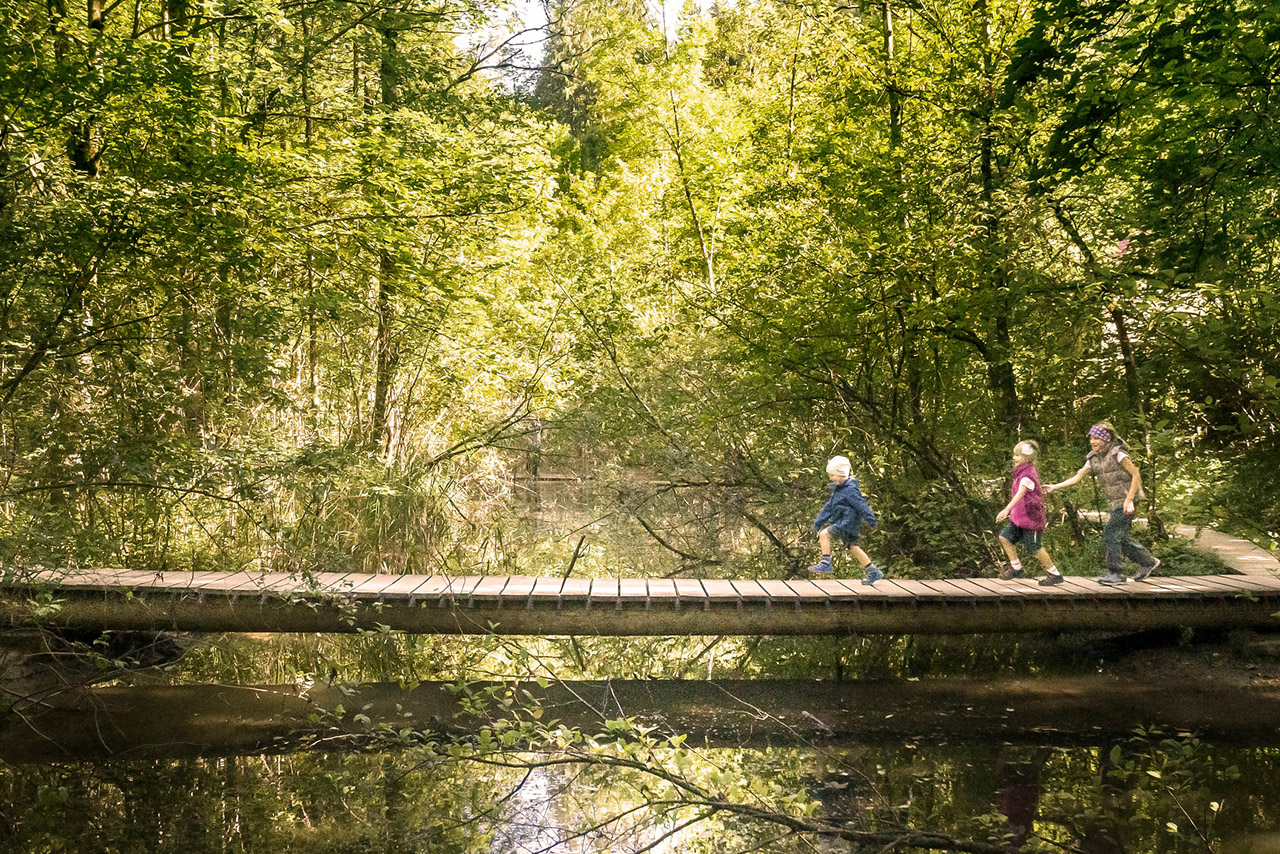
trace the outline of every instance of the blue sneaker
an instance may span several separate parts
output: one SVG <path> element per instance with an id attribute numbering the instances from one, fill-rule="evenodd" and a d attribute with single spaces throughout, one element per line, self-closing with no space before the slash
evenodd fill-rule
<path id="1" fill-rule="evenodd" d="M 824 556 L 817 564 L 808 567 L 808 572 L 817 574 L 828 575 L 833 574 L 833 566 L 829 557 Z"/>
<path id="2" fill-rule="evenodd" d="M 1127 577 L 1121 574 L 1113 572 L 1097 579 L 1099 584 L 1108 585 L 1115 585 L 1124 583 L 1128 581 Z"/>
<path id="3" fill-rule="evenodd" d="M 884 573 L 873 564 L 869 564 L 866 570 L 866 573 L 862 581 L 863 585 L 871 585 L 880 580 L 884 577 Z"/>
<path id="4" fill-rule="evenodd" d="M 1160 558 L 1155 558 L 1153 564 L 1148 567 L 1143 567 L 1137 570 L 1134 575 L 1134 581 L 1143 581 L 1153 573 L 1160 566 L 1161 562 Z"/>

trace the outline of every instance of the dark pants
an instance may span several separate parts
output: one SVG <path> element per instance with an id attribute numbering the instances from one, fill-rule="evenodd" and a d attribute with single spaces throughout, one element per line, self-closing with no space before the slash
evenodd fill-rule
<path id="1" fill-rule="evenodd" d="M 1103 531 L 1104 560 L 1108 573 L 1123 574 L 1123 559 L 1128 558 L 1144 568 L 1153 566 L 1156 561 L 1149 551 L 1130 536 L 1133 515 L 1123 513 L 1123 509 L 1112 510 Z"/>

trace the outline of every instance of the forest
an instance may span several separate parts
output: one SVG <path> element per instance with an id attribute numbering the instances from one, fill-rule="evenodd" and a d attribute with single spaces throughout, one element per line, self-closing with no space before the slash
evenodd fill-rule
<path id="1" fill-rule="evenodd" d="M 866 546 L 891 575 L 912 578 L 991 576 L 1000 568 L 993 517 L 1006 498 L 1013 443 L 1035 438 L 1047 482 L 1078 470 L 1091 423 L 1111 420 L 1142 467 L 1153 539 L 1172 521 L 1229 530 L 1274 550 L 1280 536 L 1280 7 L 1268 0 L 751 0 L 657 5 L 635 0 L 140 0 L 8 0 L 0 9 L 0 564 L 7 576 L 34 567 L 124 566 L 135 569 L 782 578 L 812 562 L 828 456 L 845 454 L 882 522 Z M 198 653 L 186 678 L 259 682 L 351 665 L 351 679 L 397 679 L 406 660 L 435 662 L 430 678 L 529 675 L 540 651 L 492 642 L 371 637 L 246 651 L 244 638 Z M 704 640 L 643 646 L 555 644 L 564 677 L 711 674 Z M 918 648 L 794 643 L 720 652 L 739 675 L 810 675 L 888 654 L 905 675 L 929 674 Z M 750 767 L 731 785 L 687 768 L 662 783 L 699 796 L 663 828 L 756 803 Z M 1084 486 L 1051 502 L 1051 536 L 1071 572 L 1098 560 L 1076 511 L 1106 507 Z M 203 787 L 258 771 L 182 766 L 178 778 Z M 808 829 L 793 811 L 787 845 L 806 835 L 883 846 L 892 840 Z M 454 827 L 422 850 L 489 850 Z M 985 842 L 966 824 L 936 847 L 986 852 Z M 737 847 L 673 850 L 785 850 L 748 833 Z M 1169 850 L 1159 821 L 1135 850 Z M 617 773 L 638 773 L 643 761 L 623 752 L 610 759 Z M 1208 762 L 1200 749 L 1179 745 L 1183 765 Z M 803 762 L 785 754 L 760 761 L 785 769 Z M 584 519 L 559 528 L 566 500 Z M 995 670 L 1001 649 L 973 654 Z"/>
<path id="2" fill-rule="evenodd" d="M 1090 422 L 1109 417 L 1145 463 L 1157 511 L 1273 537 L 1277 532 L 1277 234 L 1280 224 L 1275 86 L 1280 15 L 1271 3 L 955 3 L 834 6 L 758 3 L 685 10 L 662 26 L 640 4 L 583 2 L 548 7 L 549 21 L 533 33 L 502 7 L 421 3 L 93 3 L 86 10 L 19 1 L 2 12 L 0 245 L 3 558 L 13 565 L 384 567 L 392 571 L 520 560 L 471 533 L 494 526 L 527 466 L 610 481 L 633 516 L 659 498 L 694 510 L 648 524 L 671 546 L 696 557 L 784 556 L 803 546 L 827 455 L 842 451 L 886 515 L 885 559 L 942 573 L 979 562 L 988 508 L 1016 438 L 1038 438 L 1048 471 L 1073 472 Z"/>

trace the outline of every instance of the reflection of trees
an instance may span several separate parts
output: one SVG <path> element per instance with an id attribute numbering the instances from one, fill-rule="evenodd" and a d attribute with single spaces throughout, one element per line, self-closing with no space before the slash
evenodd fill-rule
<path id="1" fill-rule="evenodd" d="M 1004 854 L 1008 849 L 1003 845 L 961 838 L 938 832 L 910 828 L 858 829 L 851 826 L 850 818 L 841 816 L 826 818 L 793 813 L 760 799 L 755 802 L 736 800 L 666 768 L 657 761 L 592 752 L 571 751 L 566 755 L 529 760 L 500 756 L 473 757 L 473 761 L 499 767 L 525 770 L 561 767 L 627 770 L 666 784 L 670 788 L 655 790 L 642 781 L 636 789 L 643 795 L 640 807 L 633 806 L 618 814 L 598 820 L 588 831 L 596 832 L 626 818 L 642 807 L 654 824 L 667 827 L 666 836 L 673 836 L 681 830 L 713 817 L 726 816 L 776 827 L 785 836 L 809 836 L 843 840 L 861 845 L 966 852 L 977 854 Z M 647 843 L 654 847 L 661 839 Z"/>
<path id="2" fill-rule="evenodd" d="M 1116 759 L 1111 750 L 951 747 L 934 743 L 821 752 L 806 750 L 710 750 L 674 745 L 617 721 L 614 742 L 552 728 L 522 731 L 540 738 L 540 752 L 498 734 L 475 733 L 467 746 L 414 742 L 410 736 L 386 733 L 377 743 L 399 745 L 390 752 L 336 749 L 332 753 L 88 764 L 0 766 L 0 848 L 8 852 L 106 850 L 101 841 L 109 838 L 153 851 L 460 852 L 496 852 L 502 838 L 549 846 L 551 851 L 693 850 L 714 840 L 718 851 L 811 851 L 824 844 L 987 852 L 1014 850 L 1017 838 L 1001 839 L 1016 808 L 983 825 L 982 810 L 1009 806 L 1009 786 L 1034 785 L 1034 768 L 1041 768 L 1039 818 L 1025 850 L 1105 851 L 1158 852 L 1204 852 L 1220 837 L 1245 832 L 1280 808 L 1280 793 L 1272 786 L 1280 761 L 1273 750 L 1213 754 L 1193 739 L 1145 739 L 1124 743 Z M 1214 823 L 1209 803 L 1223 804 L 1221 827 Z"/>

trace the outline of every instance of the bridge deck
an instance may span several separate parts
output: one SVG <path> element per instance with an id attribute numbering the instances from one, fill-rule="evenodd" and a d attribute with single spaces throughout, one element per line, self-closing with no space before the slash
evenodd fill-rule
<path id="1" fill-rule="evenodd" d="M 1197 627 L 1256 627 L 1280 625 L 1280 561 L 1252 544 L 1210 531 L 1194 532 L 1196 547 L 1215 554 L 1239 574 L 1163 577 L 1108 588 L 1089 578 L 1068 578 L 1063 584 L 1043 588 L 1031 580 L 961 579 L 905 580 L 887 578 L 872 586 L 840 578 L 805 580 L 582 578 L 317 573 L 313 575 L 243 572 L 156 573 L 117 569 L 44 572 L 6 579 L 0 599 L 0 618 L 12 625 L 32 622 L 27 600 L 37 588 L 52 589 L 60 607 L 54 624 L 91 628 L 215 631 L 352 631 L 382 626 L 413 632 L 566 635 L 944 633 Z"/>

